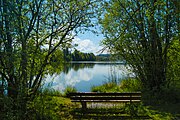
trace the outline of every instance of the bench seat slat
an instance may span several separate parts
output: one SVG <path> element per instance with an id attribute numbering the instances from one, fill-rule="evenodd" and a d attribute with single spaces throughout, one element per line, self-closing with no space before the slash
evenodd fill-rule
<path id="1" fill-rule="evenodd" d="M 125 93 L 103 93 L 91 92 L 87 92 L 83 93 L 80 92 L 76 93 L 69 93 L 68 96 L 70 98 L 72 102 L 80 102 L 82 104 L 82 108 L 84 111 L 87 107 L 87 102 L 108 102 L 106 103 L 111 102 L 120 102 L 124 103 L 128 102 L 132 103 L 130 102 L 140 102 L 141 100 L 141 92 L 137 92 Z"/>
<path id="2" fill-rule="evenodd" d="M 69 93 L 69 96 L 141 96 L 141 92 L 137 92 L 127 93 L 102 93 L 92 92 L 88 92 L 80 93 L 82 92 L 79 92 L 75 93 Z"/>
<path id="3" fill-rule="evenodd" d="M 117 103 L 122 102 L 122 103 L 129 102 L 140 102 L 142 100 L 72 100 L 72 102 L 108 102 L 106 103 L 111 102 L 119 102 Z"/>
<path id="4" fill-rule="evenodd" d="M 140 100 L 141 98 L 141 96 L 132 97 L 128 96 L 122 97 L 116 96 L 118 97 L 108 97 L 110 96 L 103 97 L 105 96 L 101 97 L 97 96 L 96 97 L 92 97 L 84 96 L 86 97 L 81 96 L 83 97 L 71 97 L 72 100 Z"/>

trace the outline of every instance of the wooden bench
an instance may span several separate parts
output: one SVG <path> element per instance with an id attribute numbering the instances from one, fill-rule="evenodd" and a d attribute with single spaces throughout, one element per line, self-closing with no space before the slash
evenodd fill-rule
<path id="1" fill-rule="evenodd" d="M 68 96 L 71 100 L 73 102 L 80 102 L 82 105 L 82 109 L 86 109 L 87 107 L 87 102 L 124 102 L 122 103 L 128 102 L 132 103 L 133 102 L 140 102 L 141 100 L 141 92 L 137 92 L 121 93 L 105 93 L 89 92 L 78 92 L 76 93 L 69 93 Z"/>

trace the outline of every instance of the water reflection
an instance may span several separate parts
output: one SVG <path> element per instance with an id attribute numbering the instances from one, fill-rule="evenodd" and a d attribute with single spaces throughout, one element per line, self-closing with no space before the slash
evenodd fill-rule
<path id="1" fill-rule="evenodd" d="M 78 71 L 80 69 L 89 68 L 93 68 L 95 64 L 96 63 L 81 63 L 77 62 L 79 63 L 68 63 L 64 64 L 64 68 L 63 71 L 65 74 L 69 74 L 68 73 L 72 68 L 74 71 Z"/>
<path id="2" fill-rule="evenodd" d="M 126 68 L 123 64 L 99 63 L 72 63 L 70 64 L 66 64 L 62 73 L 60 74 L 56 74 L 52 76 L 48 75 L 46 81 L 47 79 L 47 83 L 49 83 L 53 81 L 52 86 L 54 88 L 58 90 L 63 91 L 67 86 L 71 86 L 75 87 L 78 91 L 83 92 L 88 92 L 90 91 L 92 86 L 100 85 L 108 81 L 109 77 L 111 77 L 112 73 L 117 77 L 116 79 L 122 78 L 126 77 L 128 72 Z"/>

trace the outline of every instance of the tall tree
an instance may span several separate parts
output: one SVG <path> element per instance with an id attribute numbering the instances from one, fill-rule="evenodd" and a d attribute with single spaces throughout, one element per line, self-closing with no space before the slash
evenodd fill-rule
<path id="1" fill-rule="evenodd" d="M 0 76 L 4 82 L 8 83 L 8 95 L 14 99 L 20 98 L 20 99 L 25 101 L 19 103 L 23 103 L 28 99 L 33 98 L 36 92 L 39 88 L 43 80 L 45 74 L 49 71 L 48 67 L 52 62 L 51 58 L 57 53 L 55 51 L 60 48 L 66 43 L 71 41 L 74 35 L 75 35 L 84 28 L 91 26 L 91 18 L 94 17 L 94 10 L 96 10 L 96 0 L 85 0 L 81 1 L 77 0 L 0 0 Z"/>
<path id="2" fill-rule="evenodd" d="M 143 86 L 148 90 L 160 90 L 161 86 L 166 86 L 168 80 L 166 76 L 167 76 L 167 70 L 168 58 L 167 60 L 168 49 L 173 41 L 175 37 L 179 36 L 179 13 L 177 5 L 175 1 L 171 0 L 145 0 L 147 1 L 141 0 L 113 0 L 104 3 L 105 9 L 104 17 L 100 21 L 101 25 L 102 23 L 103 32 L 106 38 L 103 42 L 106 46 L 110 48 L 112 52 L 117 54 L 127 61 L 127 62 L 132 68 L 134 72 L 137 76 L 142 82 Z"/>

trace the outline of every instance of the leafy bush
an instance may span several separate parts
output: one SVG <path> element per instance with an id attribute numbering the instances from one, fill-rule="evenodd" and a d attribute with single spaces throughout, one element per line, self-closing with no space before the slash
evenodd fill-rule
<path id="1" fill-rule="evenodd" d="M 53 96 L 62 96 L 62 93 L 60 91 L 50 88 L 52 89 L 48 88 L 44 88 L 44 89 L 41 90 L 43 91 L 39 91 L 40 95 L 44 95 Z"/>
<path id="2" fill-rule="evenodd" d="M 22 99 L 13 99 L 10 97 L 6 96 L 2 96 L 0 99 L 0 116 L 1 120 L 21 120 L 26 119 L 27 115 L 28 117 L 29 110 L 27 109 L 21 109 L 24 108 L 24 105 L 25 107 L 27 103 L 28 102 Z"/>
<path id="3" fill-rule="evenodd" d="M 100 86 L 95 86 L 91 87 L 91 91 L 94 92 L 120 92 L 121 91 L 120 87 L 115 83 L 111 82 L 110 83 L 106 83 Z"/>
<path id="4" fill-rule="evenodd" d="M 141 84 L 139 80 L 130 78 L 129 79 L 125 79 L 120 82 L 120 84 L 119 84 L 112 82 L 106 83 L 100 86 L 93 86 L 91 89 L 92 92 L 132 92 L 141 91 Z"/>
<path id="5" fill-rule="evenodd" d="M 125 92 L 130 92 L 141 91 L 142 90 L 141 83 L 138 79 L 128 78 L 129 79 L 122 80 L 120 83 L 120 88 Z"/>
<path id="6" fill-rule="evenodd" d="M 72 115 L 70 113 L 73 107 L 73 105 L 70 100 L 71 99 L 65 98 L 64 98 L 60 92 L 52 89 L 44 89 L 43 91 L 38 94 L 34 100 L 28 104 L 28 110 L 29 108 L 32 112 L 30 113 L 31 115 L 32 120 L 34 119 L 51 120 L 60 120 L 58 119 L 67 120 L 72 119 Z"/>
<path id="7" fill-rule="evenodd" d="M 64 95 L 66 96 L 70 93 L 73 92 L 77 92 L 76 88 L 69 86 L 68 85 L 64 91 Z"/>
<path id="8" fill-rule="evenodd" d="M 125 104 L 124 109 L 125 113 L 126 113 L 132 116 L 139 116 L 143 115 L 144 116 L 148 116 L 148 109 L 146 109 L 145 105 L 144 107 L 142 103 L 130 103 L 132 104 L 128 103 L 130 104 Z"/>

